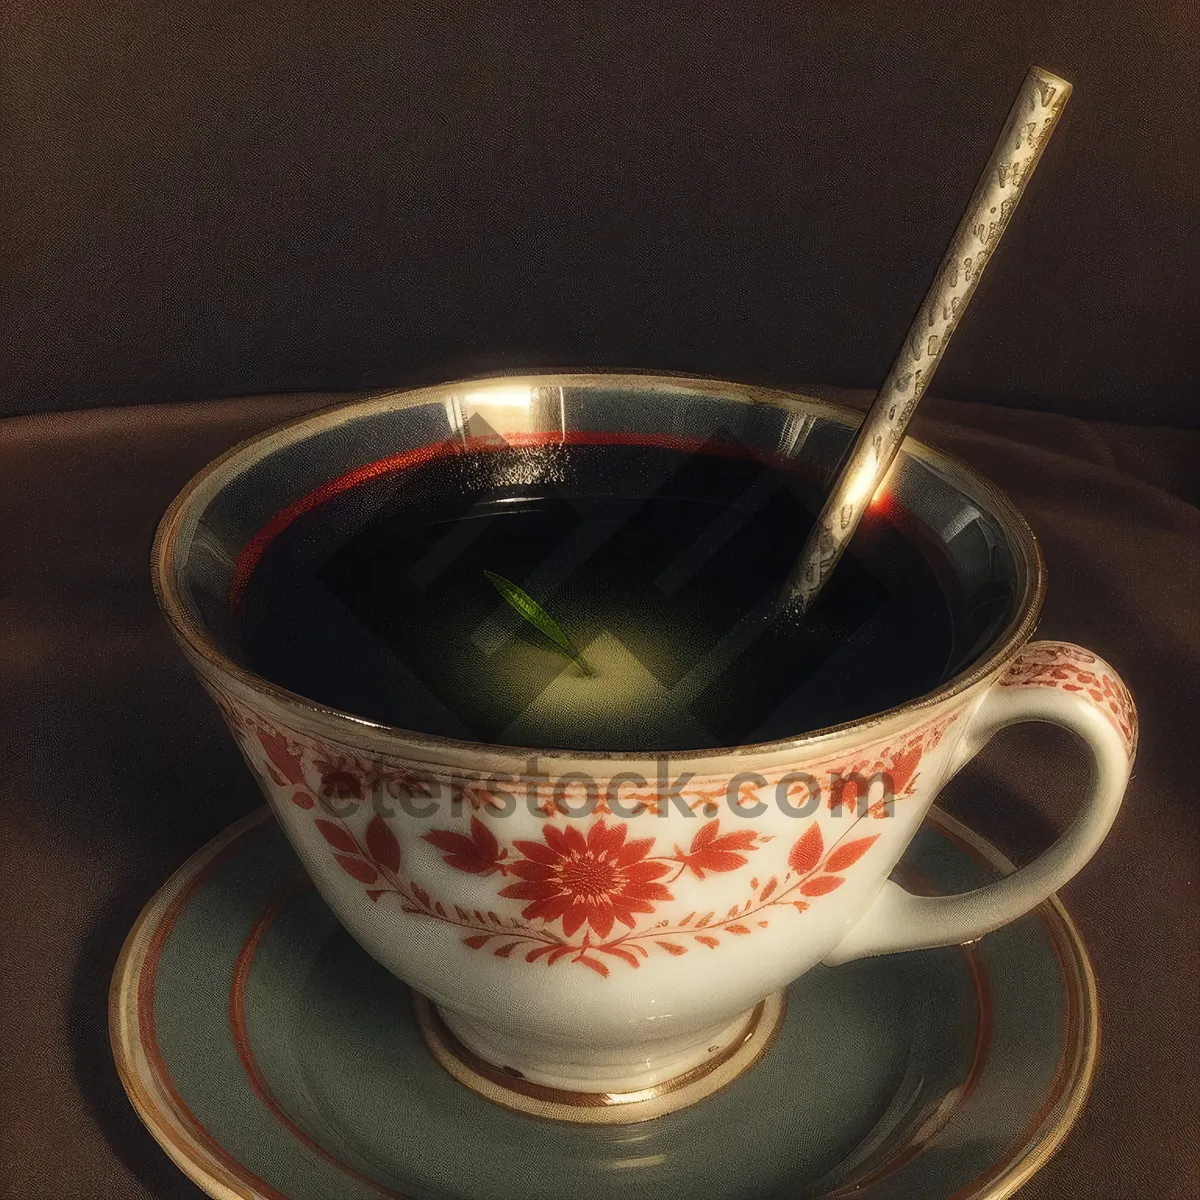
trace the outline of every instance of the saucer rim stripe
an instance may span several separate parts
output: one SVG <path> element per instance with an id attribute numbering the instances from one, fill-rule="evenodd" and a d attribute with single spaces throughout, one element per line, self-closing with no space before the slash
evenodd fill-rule
<path id="1" fill-rule="evenodd" d="M 1088 1099 L 1095 1078 L 1100 1042 L 1099 998 L 1093 966 L 1076 924 L 1055 892 L 1034 909 L 1045 930 L 1062 979 L 1067 1002 L 1063 1050 L 1043 1104 L 1011 1144 L 1009 1153 L 945 1200 L 1006 1200 L 1047 1163 L 1066 1139 Z M 931 809 L 930 813 L 951 842 L 983 864 L 1012 871 L 1016 866 L 996 847 L 944 810 Z"/>
<path id="2" fill-rule="evenodd" d="M 290 1200 L 227 1152 L 195 1116 L 179 1094 L 159 1050 L 153 1008 L 157 958 L 186 904 L 247 836 L 260 829 L 270 811 L 263 807 L 234 823 L 189 858 L 152 897 L 137 918 L 124 943 L 115 966 L 109 992 L 109 1037 L 118 1075 L 140 1119 L 178 1167 L 210 1195 L 237 1200 Z M 135 1051 L 139 1051 L 151 1080 L 161 1094 L 156 1098 L 139 1071 Z"/>
<path id="3" fill-rule="evenodd" d="M 937 1113 L 937 1120 L 932 1126 L 918 1125 L 908 1140 L 866 1175 L 854 1180 L 850 1192 L 838 1187 L 824 1199 L 833 1200 L 843 1195 L 849 1196 L 903 1168 L 938 1138 L 975 1090 L 985 1070 L 992 1043 L 994 1016 L 994 1002 L 988 973 L 974 943 L 954 947 L 964 960 L 971 981 L 976 1005 L 977 1025 L 971 1061 L 964 1079 L 955 1091 L 953 1103 Z M 898 879 L 906 889 L 920 894 L 933 896 L 942 894 L 923 876 L 916 872 L 901 868 L 897 871 Z"/>
<path id="4" fill-rule="evenodd" d="M 389 1188 L 338 1158 L 314 1139 L 294 1121 L 278 1101 L 262 1073 L 253 1050 L 245 1019 L 245 990 L 256 953 L 270 926 L 290 902 L 315 887 L 308 879 L 287 885 L 278 891 L 261 912 L 239 950 L 230 985 L 229 1018 L 232 1037 L 248 1081 L 254 1093 L 267 1110 L 295 1137 L 321 1158 L 388 1200 L 411 1200 L 407 1196 Z"/>

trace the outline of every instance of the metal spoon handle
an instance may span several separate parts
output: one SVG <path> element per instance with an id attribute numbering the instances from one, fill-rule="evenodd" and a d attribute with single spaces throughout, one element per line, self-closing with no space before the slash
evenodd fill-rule
<path id="1" fill-rule="evenodd" d="M 901 446 L 907 424 L 926 389 L 992 255 L 1007 226 L 1071 92 L 1071 84 L 1035 66 L 1027 74 L 995 148 L 926 297 L 910 327 L 905 342 L 857 434 L 856 439 L 785 586 L 781 601 L 791 611 L 806 611 L 834 569 Z"/>

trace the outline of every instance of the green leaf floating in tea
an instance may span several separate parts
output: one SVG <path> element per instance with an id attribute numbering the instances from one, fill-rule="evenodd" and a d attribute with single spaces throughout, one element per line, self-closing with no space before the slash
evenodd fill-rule
<path id="1" fill-rule="evenodd" d="M 566 656 L 576 664 L 583 674 L 591 676 L 595 673 L 571 638 L 554 619 L 534 598 L 513 582 L 493 572 L 484 570 L 486 577 L 512 609 L 536 628 Z"/>

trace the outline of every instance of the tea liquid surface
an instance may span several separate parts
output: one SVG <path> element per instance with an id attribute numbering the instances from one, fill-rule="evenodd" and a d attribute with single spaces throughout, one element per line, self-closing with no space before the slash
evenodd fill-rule
<path id="1" fill-rule="evenodd" d="M 803 620 L 770 621 L 768 614 L 821 504 L 820 487 L 792 466 L 713 446 L 555 445 L 460 452 L 347 489 L 297 518 L 267 545 L 239 601 L 236 626 L 246 664 L 269 680 L 321 703 L 402 728 L 489 743 L 549 748 L 641 751 L 694 749 L 784 738 L 871 714 L 921 695 L 946 678 L 955 624 L 936 554 L 901 511 L 872 509 L 815 607 Z M 503 599 L 485 572 L 511 580 L 537 601 L 580 648 L 594 674 L 587 674 Z"/>

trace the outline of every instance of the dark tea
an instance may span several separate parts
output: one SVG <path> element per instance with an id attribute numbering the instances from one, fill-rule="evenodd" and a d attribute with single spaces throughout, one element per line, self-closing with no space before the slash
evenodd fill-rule
<path id="1" fill-rule="evenodd" d="M 825 481 L 806 476 L 794 462 L 766 459 L 721 438 L 692 446 L 650 435 L 588 435 L 522 447 L 503 443 L 434 455 L 419 464 L 354 481 L 309 506 L 268 541 L 235 600 L 238 637 L 246 663 L 265 678 L 316 701 L 396 727 L 487 743 L 548 748 L 639 751 L 688 750 L 785 738 L 871 714 L 912 699 L 943 682 L 954 660 L 955 601 L 932 539 L 903 511 L 886 503 L 871 509 L 832 580 L 805 618 L 778 618 L 776 599 L 818 510 Z M 513 583 L 563 630 L 586 662 L 579 663 L 500 592 L 493 576 Z"/>

